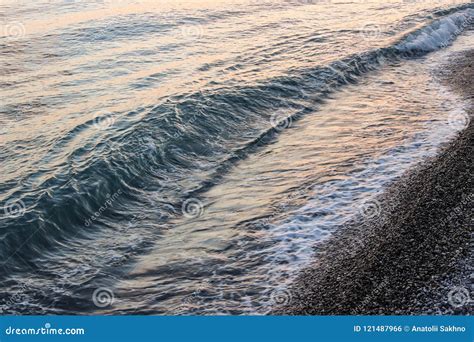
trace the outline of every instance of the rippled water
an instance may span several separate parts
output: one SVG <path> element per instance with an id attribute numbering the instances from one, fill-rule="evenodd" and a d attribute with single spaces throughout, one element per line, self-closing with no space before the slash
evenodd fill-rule
<path id="1" fill-rule="evenodd" d="M 2 262 L 0 308 L 8 313 L 53 313 L 226 314 L 265 313 L 289 295 L 285 289 L 298 270 L 310 260 L 314 246 L 352 218 L 377 214 L 376 194 L 413 164 L 435 152 L 439 144 L 451 138 L 464 124 L 463 101 L 437 82 L 433 72 L 455 52 L 473 45 L 473 36 L 468 30 L 474 17 L 474 6 L 444 2 L 342 3 L 297 1 L 249 2 L 240 1 L 172 3 L 133 1 L 6 2 L 1 2 L 0 175 L 0 253 Z"/>

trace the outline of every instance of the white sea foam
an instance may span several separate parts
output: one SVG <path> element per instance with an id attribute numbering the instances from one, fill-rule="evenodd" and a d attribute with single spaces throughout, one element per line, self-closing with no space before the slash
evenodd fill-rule
<path id="1" fill-rule="evenodd" d="M 465 28 L 473 22 L 474 18 L 474 9 L 466 9 L 466 10 L 456 13 L 435 21 L 429 25 L 411 34 L 402 42 L 395 47 L 402 52 L 414 52 L 418 51 L 429 52 L 445 47 L 452 42 L 454 38 L 464 31 Z"/>
<path id="2" fill-rule="evenodd" d="M 424 124 L 416 130 L 413 121 L 411 136 L 375 158 L 355 162 L 353 169 L 358 170 L 345 177 L 324 183 L 317 184 L 303 191 L 312 195 L 306 204 L 288 215 L 286 219 L 272 226 L 271 232 L 277 242 L 273 257 L 268 258 L 269 262 L 273 262 L 269 276 L 277 279 L 279 284 L 286 282 L 290 283 L 297 272 L 293 273 L 285 279 L 281 278 L 282 259 L 295 266 L 296 270 L 303 268 L 312 259 L 315 244 L 329 238 L 333 232 L 354 219 L 365 219 L 377 216 L 381 213 L 381 208 L 376 196 L 384 191 L 387 185 L 420 161 L 436 154 L 441 144 L 453 138 L 464 125 L 466 102 L 447 88 L 425 76 L 432 70 L 451 58 L 453 51 L 459 51 L 472 42 L 472 37 L 465 42 L 457 41 L 449 50 L 436 52 L 423 64 L 412 60 L 407 64 L 384 73 L 392 73 L 394 96 L 387 92 L 383 98 L 383 112 L 390 110 L 389 103 L 397 105 L 392 109 L 395 117 L 408 111 L 417 116 L 429 114 L 423 118 Z M 377 97 L 378 90 L 368 85 L 358 87 L 361 96 Z M 338 107 L 345 107 L 345 99 L 337 98 Z M 450 25 L 451 20 L 439 24 L 439 30 Z M 427 104 L 418 108 L 416 102 Z M 356 98 L 350 98 L 352 106 Z M 379 109 L 374 115 L 382 115 Z M 391 97 L 399 97 L 400 101 Z M 351 111 L 356 112 L 356 107 Z"/>

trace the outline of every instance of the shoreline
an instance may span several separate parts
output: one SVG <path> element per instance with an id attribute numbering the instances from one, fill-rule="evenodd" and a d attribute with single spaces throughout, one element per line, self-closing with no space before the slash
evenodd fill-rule
<path id="1" fill-rule="evenodd" d="M 444 146 L 436 156 L 423 162 L 396 181 L 375 201 L 379 214 L 375 218 L 357 221 L 337 231 L 332 238 L 318 246 L 312 263 L 301 272 L 289 290 L 290 300 L 283 305 L 274 309 L 273 314 L 300 315 L 362 315 L 385 314 L 405 315 L 424 314 L 473 314 L 472 296 L 473 282 L 473 254 L 474 164 L 473 156 L 474 138 L 474 119 L 455 139 Z M 469 117 L 473 118 L 474 78 L 474 48 L 459 55 L 439 73 L 440 78 L 454 90 L 470 100 Z"/>

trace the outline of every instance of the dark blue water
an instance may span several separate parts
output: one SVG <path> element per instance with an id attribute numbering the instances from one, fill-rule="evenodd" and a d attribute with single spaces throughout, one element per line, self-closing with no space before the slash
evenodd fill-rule
<path id="1" fill-rule="evenodd" d="M 2 3 L 1 69 L 0 202 L 0 256 L 2 261 L 0 307 L 7 313 L 48 313 L 227 314 L 262 313 L 288 299 L 286 287 L 298 270 L 310 260 L 314 246 L 352 218 L 378 215 L 378 203 L 371 198 L 418 160 L 433 154 L 438 146 L 465 126 L 464 102 L 437 83 L 432 72 L 454 52 L 473 43 L 468 31 L 474 16 L 472 5 L 416 3 L 356 3 L 339 4 L 277 1 L 273 2 L 225 2 L 221 4 L 164 5 L 151 2 L 37 2 L 29 4 Z"/>

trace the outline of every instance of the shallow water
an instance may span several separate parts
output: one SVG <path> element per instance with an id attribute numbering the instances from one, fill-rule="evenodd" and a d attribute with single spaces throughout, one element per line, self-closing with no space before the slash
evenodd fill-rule
<path id="1" fill-rule="evenodd" d="M 472 46 L 473 36 L 464 30 L 474 17 L 474 8 L 451 3 L 390 3 L 224 2 L 219 5 L 199 2 L 179 5 L 121 1 L 115 2 L 2 3 L 3 35 L 0 39 L 1 69 L 0 201 L 5 209 L 0 219 L 0 254 L 3 261 L 1 307 L 6 313 L 51 313 L 224 314 L 267 313 L 270 307 L 289 300 L 286 288 L 292 278 L 311 258 L 314 246 L 351 219 L 379 215 L 375 195 L 413 164 L 435 153 L 438 147 L 465 126 L 464 102 L 437 82 L 433 72 L 456 51 Z"/>

